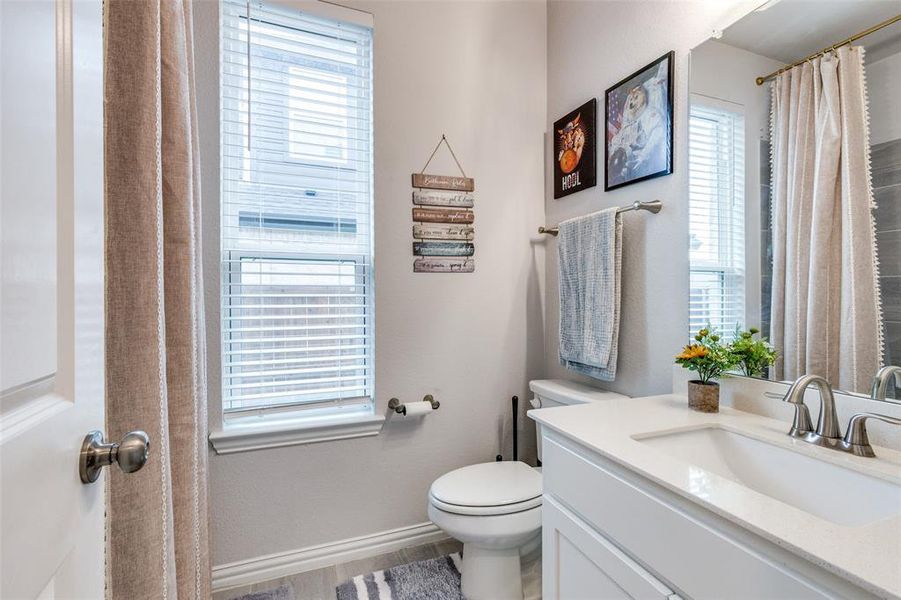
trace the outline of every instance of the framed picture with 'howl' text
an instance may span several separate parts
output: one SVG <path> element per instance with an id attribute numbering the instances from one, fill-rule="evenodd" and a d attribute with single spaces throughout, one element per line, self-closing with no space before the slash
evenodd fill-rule
<path id="1" fill-rule="evenodd" d="M 597 179 L 596 132 L 597 99 L 593 99 L 555 122 L 553 135 L 555 140 L 554 153 L 554 199 L 559 198 L 595 186 Z"/>

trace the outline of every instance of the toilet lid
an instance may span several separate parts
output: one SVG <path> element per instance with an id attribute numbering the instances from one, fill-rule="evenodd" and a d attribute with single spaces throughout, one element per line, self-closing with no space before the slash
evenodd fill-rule
<path id="1" fill-rule="evenodd" d="M 494 507 L 522 503 L 540 497 L 542 493 L 542 475 L 525 463 L 517 461 L 503 461 L 477 464 L 461 468 L 448 473 L 434 481 L 430 490 L 431 496 L 444 504 L 475 507 Z"/>

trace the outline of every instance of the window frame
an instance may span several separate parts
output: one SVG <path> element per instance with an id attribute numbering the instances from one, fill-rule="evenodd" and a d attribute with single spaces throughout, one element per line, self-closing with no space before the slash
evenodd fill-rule
<path id="1" fill-rule="evenodd" d="M 374 256 L 373 121 L 373 19 L 370 13 L 322 2 L 303 0 L 275 0 L 270 4 L 280 10 L 295 10 L 317 18 L 344 22 L 370 29 L 368 47 L 369 58 L 368 88 L 361 97 L 348 104 L 348 119 L 358 131 L 367 128 L 368 147 L 362 148 L 351 140 L 344 160 L 318 161 L 313 157 L 292 156 L 289 129 L 285 128 L 282 143 L 284 164 L 295 164 L 311 172 L 365 174 L 369 208 L 365 219 L 361 222 L 357 212 L 353 214 L 354 227 L 368 227 L 368 254 L 333 254 L 334 262 L 355 262 L 355 285 L 362 285 L 361 296 L 365 298 L 362 321 L 362 335 L 365 339 L 363 386 L 367 393 L 363 397 L 326 399 L 302 403 L 298 406 L 279 405 L 243 410 L 226 410 L 226 351 L 233 342 L 229 324 L 235 322 L 234 306 L 228 302 L 229 290 L 240 282 L 240 263 L 234 259 L 260 258 L 329 261 L 329 255 L 261 249 L 227 249 L 220 233 L 218 245 L 219 281 L 217 289 L 220 312 L 216 329 L 219 344 L 220 406 L 218 424 L 213 426 L 209 439 L 215 451 L 219 454 L 378 435 L 386 417 L 375 412 L 375 363 Z M 225 124 L 227 111 L 223 103 L 218 109 L 219 127 L 217 141 L 221 158 L 219 169 L 220 200 L 224 202 L 226 165 L 234 156 L 226 158 L 225 146 L 228 135 Z M 221 43 L 225 6 L 219 2 L 219 27 L 217 92 L 221 97 L 227 51 Z M 344 192 L 336 191 L 335 202 L 357 202 L 362 190 L 349 191 L 351 200 L 343 198 Z M 220 203 L 220 218 L 234 219 L 236 225 L 240 224 L 240 206 L 232 201 L 235 213 L 226 217 Z M 287 97 L 283 109 L 286 127 L 290 125 L 292 108 Z M 317 219 L 324 218 L 321 208 L 314 208 L 308 216 Z M 288 71 L 296 63 L 286 61 L 285 80 L 293 76 Z M 335 214 L 340 236 L 341 215 Z M 272 25 L 291 27 L 276 20 Z M 360 115 L 366 116 L 366 123 L 361 122 Z M 283 231 L 294 229 L 288 225 Z"/>

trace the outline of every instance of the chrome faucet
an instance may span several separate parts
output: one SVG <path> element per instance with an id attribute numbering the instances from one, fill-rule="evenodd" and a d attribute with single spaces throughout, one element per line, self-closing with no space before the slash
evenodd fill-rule
<path id="1" fill-rule="evenodd" d="M 826 379 L 816 375 L 806 375 L 797 379 L 782 399 L 796 406 L 792 427 L 788 433 L 789 436 L 814 444 L 864 457 L 876 457 L 869 441 L 866 428 L 866 420 L 873 419 L 896 425 L 901 425 L 901 419 L 891 416 L 873 413 L 859 413 L 851 416 L 846 434 L 842 437 L 835 406 L 835 399 L 830 385 Z M 805 390 L 812 384 L 818 388 L 821 401 L 816 431 L 811 431 L 812 427 L 809 411 L 804 401 Z M 900 367 L 885 367 L 879 372 L 874 383 L 874 395 L 879 381 L 889 381 L 889 376 L 901 371 Z"/>
<path id="2" fill-rule="evenodd" d="M 887 396 L 889 385 L 897 381 L 896 376 L 901 378 L 901 367 L 897 366 L 889 365 L 883 367 L 879 370 L 874 378 L 871 390 L 871 400 L 885 401 Z"/>
<path id="3" fill-rule="evenodd" d="M 827 446 L 836 446 L 841 440 L 841 432 L 836 411 L 834 395 L 828 381 L 817 375 L 804 375 L 796 380 L 789 389 L 783 400 L 794 405 L 796 410 L 793 425 L 788 435 L 816 444 Z M 817 424 L 815 432 L 811 432 L 811 422 L 809 412 L 804 402 L 804 397 L 806 390 L 812 384 L 818 388 L 821 402 Z"/>

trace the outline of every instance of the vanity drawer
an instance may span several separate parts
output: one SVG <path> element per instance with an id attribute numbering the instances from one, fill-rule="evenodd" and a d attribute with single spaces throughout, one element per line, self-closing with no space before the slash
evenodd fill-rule
<path id="1" fill-rule="evenodd" d="M 696 599 L 783 598 L 795 600 L 850 597 L 857 598 L 866 597 L 865 593 L 825 571 L 749 533 L 678 496 L 581 447 L 551 433 L 543 438 L 544 493 L 569 508 L 622 550 L 682 595 Z"/>
<path id="2" fill-rule="evenodd" d="M 673 597 L 673 592 L 644 568 L 626 555 L 594 529 L 550 498 L 545 496 L 542 508 L 543 529 L 542 552 L 543 600 L 593 600 L 599 598 L 606 600 L 628 600 L 632 598 L 665 600 Z"/>

